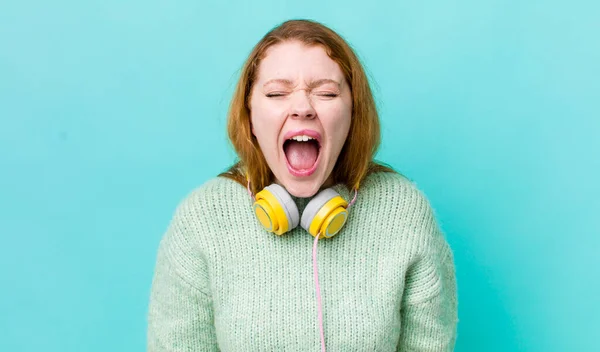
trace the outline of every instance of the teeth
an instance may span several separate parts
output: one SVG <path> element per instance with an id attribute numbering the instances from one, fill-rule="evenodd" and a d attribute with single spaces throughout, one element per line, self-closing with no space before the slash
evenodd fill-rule
<path id="1" fill-rule="evenodd" d="M 311 137 L 306 135 L 300 135 L 292 137 L 290 139 L 301 142 L 305 142 L 309 140 L 313 140 L 314 138 Z"/>

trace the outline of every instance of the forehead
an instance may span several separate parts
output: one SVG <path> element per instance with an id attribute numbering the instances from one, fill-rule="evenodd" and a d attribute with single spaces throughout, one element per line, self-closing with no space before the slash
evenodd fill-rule
<path id="1" fill-rule="evenodd" d="M 319 45 L 309 46 L 296 41 L 277 44 L 270 47 L 261 61 L 258 72 L 258 81 L 266 81 L 272 79 L 287 79 L 293 81 L 299 80 L 332 79 L 341 83 L 344 79 L 343 73 L 339 65 L 328 56 L 324 48 Z"/>

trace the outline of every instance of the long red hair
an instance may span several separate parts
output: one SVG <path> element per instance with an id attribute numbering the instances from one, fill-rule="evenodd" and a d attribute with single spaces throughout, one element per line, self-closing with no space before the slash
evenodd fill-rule
<path id="1" fill-rule="evenodd" d="M 333 182 L 345 184 L 349 189 L 355 188 L 369 173 L 382 171 L 393 172 L 391 168 L 375 162 L 374 157 L 380 142 L 380 124 L 375 102 L 366 74 L 357 56 L 345 40 L 331 29 L 317 22 L 306 20 L 291 20 L 283 23 L 268 32 L 255 46 L 244 64 L 230 105 L 227 128 L 229 138 L 240 160 L 219 176 L 230 178 L 245 186 L 249 178 L 251 185 L 251 190 L 254 194 L 274 182 L 274 176 L 267 163 L 256 139 L 251 132 L 249 101 L 252 88 L 257 76 L 260 63 L 269 47 L 287 41 L 299 41 L 309 46 L 319 45 L 323 47 L 331 59 L 338 63 L 351 89 L 353 108 L 349 133 L 332 172 Z"/>

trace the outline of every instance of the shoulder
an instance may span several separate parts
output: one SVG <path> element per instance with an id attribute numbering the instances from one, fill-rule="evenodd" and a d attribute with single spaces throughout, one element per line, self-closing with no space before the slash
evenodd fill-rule
<path id="1" fill-rule="evenodd" d="M 202 269 L 207 257 L 207 253 L 214 252 L 215 244 L 214 239 L 218 233 L 220 225 L 219 220 L 227 216 L 222 214 L 224 209 L 223 200 L 233 202 L 243 194 L 244 188 L 230 180 L 222 178 L 215 178 L 207 181 L 189 192 L 177 205 L 174 210 L 166 230 L 160 240 L 157 256 L 157 270 L 164 270 L 162 266 L 167 266 L 190 284 L 205 292 L 206 272 Z"/>
<path id="2" fill-rule="evenodd" d="M 413 239 L 419 241 L 441 240 L 443 236 L 440 229 L 435 211 L 427 195 L 417 187 L 416 183 L 405 176 L 395 172 L 377 172 L 368 176 L 361 187 L 361 200 L 367 212 L 377 212 L 386 218 L 386 225 L 398 232 L 405 233 Z"/>
<path id="3" fill-rule="evenodd" d="M 248 205 L 249 198 L 244 187 L 234 181 L 220 177 L 208 180 L 190 191 L 179 201 L 174 210 L 166 230 L 161 239 L 159 248 L 162 256 L 167 256 L 172 263 L 180 268 L 184 268 L 188 263 L 197 261 L 215 248 L 216 242 L 223 238 L 223 234 L 228 232 L 223 230 L 228 228 L 245 214 L 239 210 Z"/>
<path id="4" fill-rule="evenodd" d="M 245 188 L 233 180 L 222 177 L 215 177 L 205 182 L 189 192 L 179 203 L 176 208 L 174 216 L 174 221 L 184 222 L 191 225 L 207 227 L 206 226 L 224 217 L 228 217 L 228 213 L 234 213 L 241 207 L 247 207 L 251 200 Z"/>
<path id="5" fill-rule="evenodd" d="M 361 188 L 364 197 L 370 200 L 375 200 L 379 203 L 383 203 L 387 206 L 400 207 L 418 211 L 426 211 L 431 210 L 429 201 L 425 194 L 417 187 L 416 183 L 400 173 L 394 172 L 378 172 L 370 175 L 365 179 Z"/>
<path id="6" fill-rule="evenodd" d="M 228 178 L 219 176 L 209 179 L 188 193 L 188 194 L 183 200 L 182 204 L 187 204 L 191 205 L 214 199 L 221 199 L 224 197 L 232 197 L 237 198 L 245 196 L 248 196 L 247 191 L 242 185 Z"/>

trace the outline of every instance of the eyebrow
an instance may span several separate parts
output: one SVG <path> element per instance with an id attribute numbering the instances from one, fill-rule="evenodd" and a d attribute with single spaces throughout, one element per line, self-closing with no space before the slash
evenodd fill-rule
<path id="1" fill-rule="evenodd" d="M 314 81 L 313 81 L 308 85 L 311 89 L 328 83 L 332 83 L 334 84 L 339 88 L 341 87 L 340 83 L 332 79 L 319 79 Z M 293 86 L 293 82 L 291 80 L 285 79 L 271 79 L 264 84 L 263 87 L 267 86 L 268 84 L 275 83 L 279 83 L 288 86 Z"/>

